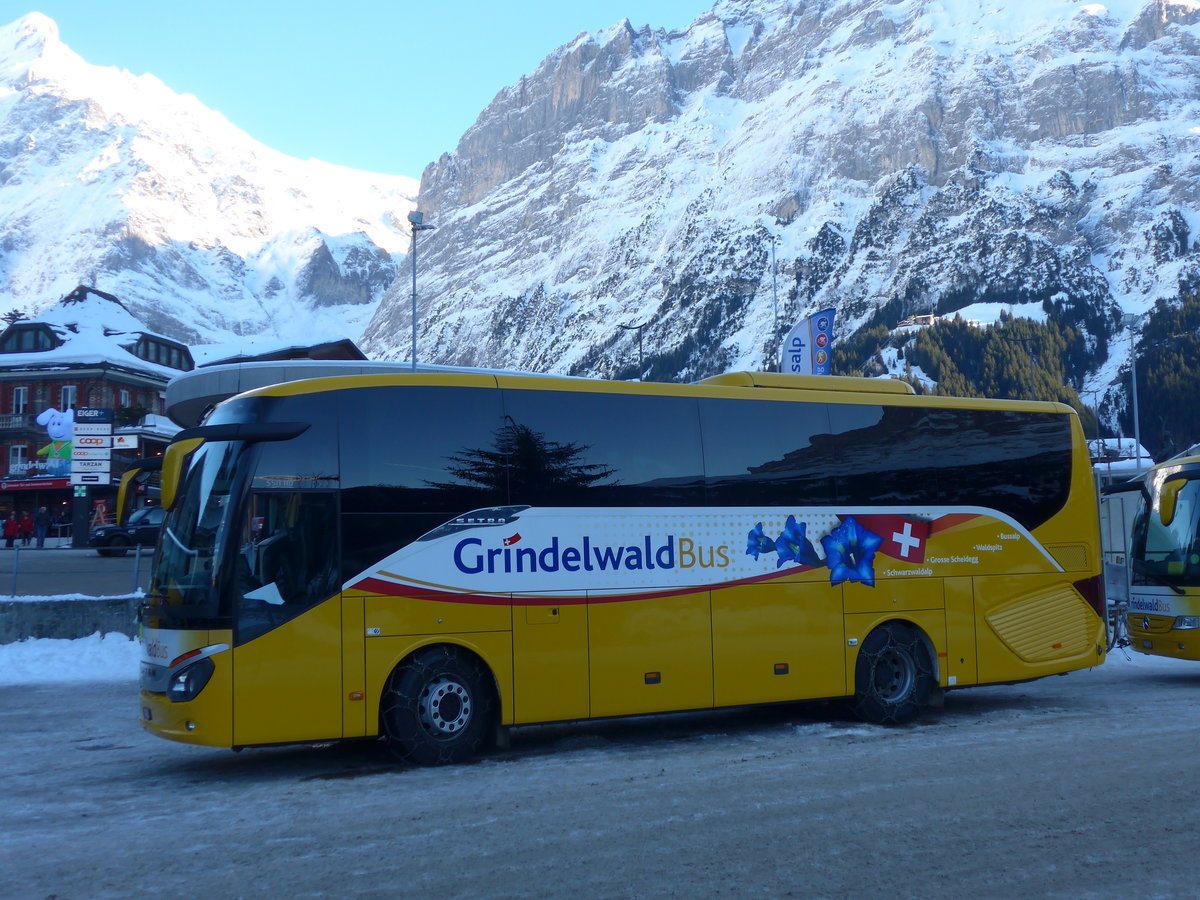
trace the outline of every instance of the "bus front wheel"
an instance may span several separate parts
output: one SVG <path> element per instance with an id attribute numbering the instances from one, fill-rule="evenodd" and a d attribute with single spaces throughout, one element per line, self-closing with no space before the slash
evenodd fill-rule
<path id="1" fill-rule="evenodd" d="M 480 751 L 491 731 L 496 707 L 486 671 L 473 655 L 453 646 L 438 646 L 420 651 L 393 672 L 387 687 L 381 712 L 383 726 L 389 749 L 403 760 L 428 766 L 462 762 Z"/>
<path id="2" fill-rule="evenodd" d="M 854 712 L 865 720 L 877 724 L 899 724 L 915 718 L 929 703 L 936 681 L 927 645 L 914 629 L 901 623 L 893 622 L 883 625 L 871 632 L 863 642 L 858 654 L 855 672 Z"/>

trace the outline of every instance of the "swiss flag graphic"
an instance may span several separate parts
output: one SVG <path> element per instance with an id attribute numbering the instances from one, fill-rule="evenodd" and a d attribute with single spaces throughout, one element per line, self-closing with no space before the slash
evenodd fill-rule
<path id="1" fill-rule="evenodd" d="M 926 547 L 932 524 L 898 515 L 887 515 L 855 515 L 856 521 L 883 539 L 878 552 L 901 561 L 915 563 L 924 563 Z"/>
<path id="2" fill-rule="evenodd" d="M 521 540 L 521 536 L 518 532 L 511 536 L 502 539 L 502 543 L 505 547 L 513 545 Z"/>

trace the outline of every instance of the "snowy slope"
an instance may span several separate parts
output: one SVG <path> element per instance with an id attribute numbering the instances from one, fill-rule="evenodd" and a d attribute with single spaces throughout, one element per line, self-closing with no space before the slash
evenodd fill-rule
<path id="1" fill-rule="evenodd" d="M 1096 374 L 1086 388 L 1108 389 L 1129 344 L 1116 336 L 1122 311 L 1140 314 L 1200 281 L 1196 234 L 1200 221 L 1200 4 L 1193 0 L 1116 0 L 1107 4 L 1044 0 L 981 4 L 970 0 L 723 0 L 683 31 L 633 30 L 627 21 L 564 45 L 521 81 L 500 92 L 458 145 L 424 173 L 419 204 L 432 224 L 419 255 L 420 355 L 430 361 L 624 377 L 637 374 L 637 335 L 618 325 L 642 325 L 647 378 L 690 379 L 729 369 L 768 367 L 795 318 L 831 303 L 840 310 L 839 337 L 871 323 L 893 326 L 912 313 L 1010 309 L 1072 323 L 1090 335 Z M 408 355 L 410 281 L 399 277 L 363 336 L 368 353 L 394 359 Z M 779 274 L 772 279 L 772 241 Z"/>
<path id="2" fill-rule="evenodd" d="M 0 30 L 0 310 L 17 308 L 33 316 L 82 282 L 118 295 L 148 329 L 188 341 L 222 341 L 248 334 L 288 337 L 324 334 L 356 336 L 392 278 L 405 247 L 405 218 L 415 201 L 415 181 L 289 158 L 254 141 L 189 95 L 177 95 L 154 77 L 89 65 L 61 42 L 55 22 L 34 12 Z"/>

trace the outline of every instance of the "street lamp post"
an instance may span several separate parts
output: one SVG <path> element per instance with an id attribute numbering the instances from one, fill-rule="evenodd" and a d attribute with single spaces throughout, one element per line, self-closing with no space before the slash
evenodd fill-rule
<path id="1" fill-rule="evenodd" d="M 1137 381 L 1136 370 L 1136 347 L 1135 343 L 1136 333 L 1134 326 L 1139 318 L 1133 314 L 1126 314 L 1123 318 L 1123 324 L 1129 328 L 1131 351 L 1130 355 L 1131 373 L 1131 398 L 1135 446 L 1135 472 L 1140 474 L 1140 456 L 1141 452 L 1140 433 L 1140 419 L 1138 407 Z"/>
<path id="2" fill-rule="evenodd" d="M 776 249 L 781 239 L 776 235 L 772 234 L 771 239 L 772 290 L 773 308 L 773 323 L 772 334 L 774 335 L 778 329 L 777 275 Z"/>
<path id="3" fill-rule="evenodd" d="M 415 373 L 417 366 L 417 231 L 433 230 L 436 226 L 424 223 L 423 213 L 414 210 L 408 214 L 407 218 L 410 224 L 412 232 L 410 253 L 412 278 L 411 309 L 412 328 L 411 345 L 411 361 L 412 369 Z"/>

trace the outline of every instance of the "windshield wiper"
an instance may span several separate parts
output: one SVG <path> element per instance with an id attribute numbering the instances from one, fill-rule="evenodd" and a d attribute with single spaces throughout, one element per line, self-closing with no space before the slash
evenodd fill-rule
<path id="1" fill-rule="evenodd" d="M 1150 569 L 1146 561 L 1138 559 L 1132 559 L 1134 571 L 1161 585 L 1166 586 L 1178 595 L 1183 595 L 1186 593 L 1183 588 L 1168 579 L 1164 576 Z"/>

